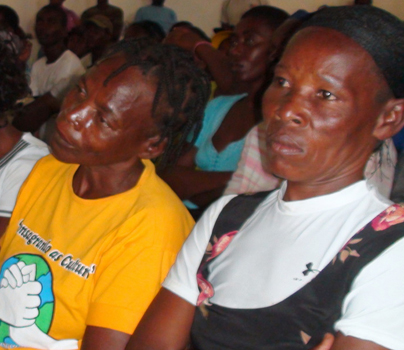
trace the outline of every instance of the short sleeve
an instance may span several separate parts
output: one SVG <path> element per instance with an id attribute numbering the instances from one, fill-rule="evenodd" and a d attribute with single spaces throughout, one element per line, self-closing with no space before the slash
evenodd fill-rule
<path id="1" fill-rule="evenodd" d="M 195 147 L 199 148 L 207 139 L 213 136 L 227 114 L 234 104 L 246 96 L 246 94 L 239 94 L 241 95 L 227 96 L 220 96 L 215 98 L 208 102 L 204 113 L 203 122 L 202 128 L 195 142 Z"/>
<path id="2" fill-rule="evenodd" d="M 162 286 L 192 304 L 196 305 L 199 293 L 196 277 L 199 266 L 205 252 L 210 239 L 213 227 L 222 209 L 234 196 L 226 196 L 221 198 L 210 206 L 204 213 L 195 226 L 190 235 L 184 244 L 175 262 Z"/>
<path id="3" fill-rule="evenodd" d="M 119 231 L 112 244 L 105 251 L 94 275 L 94 289 L 90 303 L 86 324 L 120 331 L 131 335 L 149 305 L 160 288 L 163 281 L 174 262 L 177 254 L 183 242 L 190 231 L 193 223 L 192 219 L 169 210 L 156 218 L 154 208 L 150 208 L 148 212 L 140 218 L 136 216 L 130 219 Z M 161 225 L 161 216 L 167 219 Z"/>
<path id="4" fill-rule="evenodd" d="M 176 256 L 175 252 L 165 251 L 160 248 L 149 248 L 139 249 L 136 244 L 120 246 L 121 249 L 114 249 L 107 254 L 109 257 L 104 261 L 108 261 L 108 266 L 99 265 L 98 268 L 103 270 L 98 277 L 89 310 L 86 323 L 90 325 L 112 329 L 131 334 L 136 327 L 147 308 L 160 288 L 161 283 L 164 279 Z"/>
<path id="5" fill-rule="evenodd" d="M 345 335 L 374 342 L 386 348 L 399 350 L 404 348 L 404 253 L 404 239 L 401 239 L 365 267 L 356 278 L 349 293 L 344 300 L 341 319 L 335 324 L 335 329 Z"/>

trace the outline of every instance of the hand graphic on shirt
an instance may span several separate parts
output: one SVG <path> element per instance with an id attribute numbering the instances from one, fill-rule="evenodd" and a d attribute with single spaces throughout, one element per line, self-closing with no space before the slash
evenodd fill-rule
<path id="1" fill-rule="evenodd" d="M 12 326 L 19 327 L 26 327 L 35 323 L 35 320 L 39 313 L 38 308 L 40 304 L 40 299 L 39 294 L 42 289 L 41 283 L 35 281 L 36 265 L 30 265 L 26 266 L 24 262 L 15 263 L 5 270 L 4 275 L 0 283 L 0 320 Z"/>
<path id="2" fill-rule="evenodd" d="M 41 302 L 39 295 L 42 289 L 41 283 L 35 281 L 36 269 L 36 264 L 27 265 L 23 262 L 19 262 L 10 266 L 4 273 L 3 279 L 0 282 L 0 320 L 10 325 L 10 336 L 18 346 L 42 349 L 56 349 L 60 350 L 73 349 L 78 349 L 78 341 L 74 339 L 56 340 L 46 334 L 39 329 L 35 323 L 35 319 L 39 314 L 38 308 Z"/>

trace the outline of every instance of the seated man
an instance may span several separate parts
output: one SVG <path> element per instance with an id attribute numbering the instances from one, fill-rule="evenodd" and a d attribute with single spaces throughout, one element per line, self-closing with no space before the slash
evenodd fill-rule
<path id="1" fill-rule="evenodd" d="M 96 15 L 102 15 L 108 17 L 112 23 L 113 27 L 113 31 L 112 40 L 115 42 L 119 40 L 122 32 L 123 26 L 123 19 L 124 15 L 122 9 L 118 7 L 109 4 L 107 0 L 97 0 L 97 5 L 88 9 L 82 13 L 81 18 L 82 22 L 84 22 L 90 18 Z"/>
<path id="2" fill-rule="evenodd" d="M 152 0 L 152 4 L 148 6 L 141 7 L 136 13 L 135 18 L 135 22 L 146 21 L 144 20 L 152 21 L 157 23 L 164 29 L 165 33 L 168 33 L 170 29 L 177 21 L 177 16 L 175 12 L 171 9 L 164 6 L 165 0 Z"/>
<path id="3" fill-rule="evenodd" d="M 0 81 L 0 238 L 7 226 L 14 207 L 19 189 L 38 159 L 49 153 L 45 144 L 28 133 L 23 133 L 14 128 L 9 122 L 7 113 L 13 109 L 16 101 L 28 93 L 28 86 L 25 77 L 25 73 L 19 69 L 17 56 L 4 43 L 0 42 L 0 75 L 2 78 Z"/>
<path id="4" fill-rule="evenodd" d="M 65 41 L 67 34 L 67 16 L 63 9 L 55 5 L 47 5 L 40 10 L 36 16 L 35 31 L 39 42 L 42 46 L 45 56 L 35 62 L 32 68 L 30 87 L 35 101 L 25 106 L 21 112 L 16 115 L 13 123 L 19 130 L 32 132 L 36 131 L 54 114 L 59 112 L 62 100 L 68 91 L 85 71 L 78 57 L 66 48 Z M 45 136 L 43 132 L 41 136 Z"/>
<path id="5" fill-rule="evenodd" d="M 100 59 L 107 49 L 112 43 L 113 31 L 113 27 L 112 23 L 109 18 L 103 15 L 98 14 L 84 21 L 84 35 L 89 53 L 91 54 L 91 62 L 90 66 L 94 65 L 97 60 Z"/>
<path id="6" fill-rule="evenodd" d="M 80 25 L 80 18 L 74 11 L 63 6 L 64 1 L 66 0 L 49 0 L 49 4 L 55 5 L 61 7 L 65 12 L 67 16 L 67 28 L 68 32 L 69 32 L 74 28 Z"/>

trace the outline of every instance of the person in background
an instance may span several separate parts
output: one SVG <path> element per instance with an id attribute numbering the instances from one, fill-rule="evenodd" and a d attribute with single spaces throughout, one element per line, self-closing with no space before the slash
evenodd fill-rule
<path id="1" fill-rule="evenodd" d="M 165 32 L 161 26 L 156 22 L 145 20 L 146 21 L 134 22 L 127 27 L 125 31 L 124 38 L 126 40 L 131 38 L 135 38 L 148 37 L 156 42 L 160 43 L 164 40 L 165 36 Z"/>
<path id="2" fill-rule="evenodd" d="M 279 190 L 250 196 L 224 196 L 206 211 L 185 243 L 161 289 L 149 308 L 125 350 L 184 349 L 191 342 L 191 348 L 199 350 L 242 349 L 310 349 L 320 343 L 327 332 L 336 335 L 331 350 L 379 350 L 404 348 L 404 206 L 390 202 L 363 179 L 364 168 L 370 156 L 383 140 L 390 138 L 404 126 L 404 22 L 387 12 L 371 6 L 343 6 L 324 8 L 303 24 L 289 42 L 275 69 L 273 81 L 263 97 L 262 110 L 266 126 L 266 144 L 270 167 L 275 175 L 285 180 Z"/>
<path id="3" fill-rule="evenodd" d="M 85 69 L 89 68 L 92 64 L 92 57 L 87 44 L 87 39 L 85 34 L 85 30 L 84 26 L 80 25 L 80 26 L 74 28 L 69 32 L 68 37 L 67 44 L 67 48 L 75 54 L 80 60 L 82 64 Z"/>
<path id="4" fill-rule="evenodd" d="M 171 9 L 164 6 L 165 0 L 152 0 L 151 5 L 139 8 L 135 15 L 134 21 L 137 22 L 141 21 L 148 20 L 158 23 L 164 30 L 167 35 L 170 29 L 177 21 L 177 16 L 175 12 Z"/>
<path id="5" fill-rule="evenodd" d="M 49 153 L 46 144 L 27 133 L 23 133 L 12 126 L 10 120 L 17 101 L 29 93 L 25 72 L 18 68 L 19 60 L 17 55 L 2 41 L 0 41 L 0 152 L 0 238 L 1 238 L 7 226 L 11 216 L 19 190 L 21 186 L 35 164 L 37 160 Z"/>
<path id="6" fill-rule="evenodd" d="M 233 174 L 224 192 L 225 195 L 230 194 L 255 193 L 265 191 L 270 191 L 280 186 L 281 180 L 272 174 L 268 165 L 268 160 L 265 141 L 266 130 L 265 123 L 261 123 L 257 125 L 248 133 L 237 169 Z M 384 141 L 376 151 L 371 156 L 365 168 L 364 175 L 370 184 L 374 185 L 383 196 L 389 199 L 392 188 L 397 157 L 397 153 L 394 145 L 391 139 Z M 307 20 L 313 15 L 303 10 L 298 10 L 276 30 L 272 38 L 274 48 L 274 52 L 271 59 L 278 61 L 289 39 L 303 22 Z"/>
<path id="7" fill-rule="evenodd" d="M 74 28 L 80 25 L 80 17 L 72 10 L 68 9 L 62 5 L 66 1 L 64 0 L 49 0 L 49 4 L 59 6 L 64 10 L 67 16 L 67 31 L 69 32 Z"/>
<path id="8" fill-rule="evenodd" d="M 110 5 L 108 0 L 97 0 L 97 5 L 86 10 L 82 13 L 81 18 L 82 22 L 84 22 L 90 18 L 96 15 L 102 15 L 108 17 L 111 22 L 113 26 L 112 41 L 116 42 L 119 40 L 122 33 L 124 21 L 124 14 L 122 9 L 116 6 Z"/>
<path id="9" fill-rule="evenodd" d="M 83 23 L 84 29 L 84 33 L 88 50 L 91 55 L 91 66 L 95 64 L 102 56 L 106 51 L 109 46 L 113 43 L 113 27 L 112 23 L 109 18 L 104 15 L 98 14 L 86 19 Z"/>
<path id="10" fill-rule="evenodd" d="M 243 14 L 252 8 L 256 6 L 269 5 L 269 2 L 266 0 L 224 0 L 222 5 L 221 12 L 221 17 L 220 22 L 221 20 L 222 29 L 227 30 L 235 29 L 234 28 L 239 22 Z"/>
<path id="11" fill-rule="evenodd" d="M 206 206 L 216 199 L 222 194 L 233 171 L 235 171 L 240 158 L 246 135 L 250 129 L 260 121 L 257 111 L 257 100 L 261 98 L 263 88 L 269 83 L 271 76 L 269 56 L 272 50 L 271 38 L 275 30 L 288 18 L 288 14 L 284 11 L 275 7 L 267 6 L 261 6 L 253 8 L 245 13 L 236 28 L 234 34 L 230 51 L 231 64 L 230 68 L 236 79 L 234 80 L 245 87 L 244 93 L 220 96 L 210 101 L 205 111 L 203 127 L 197 138 L 194 146 L 178 160 L 177 164 L 161 173 L 163 178 L 185 202 L 196 218 Z M 199 42 L 197 49 L 206 47 L 211 50 L 211 43 Z M 172 32 L 180 31 L 181 27 Z"/>
<path id="12" fill-rule="evenodd" d="M 18 56 L 18 60 L 17 64 L 24 72 L 27 68 L 26 62 L 27 62 L 31 54 L 32 44 L 28 39 L 26 35 L 19 25 L 19 18 L 17 13 L 11 7 L 4 5 L 0 5 L 0 39 L 4 41 Z"/>
<path id="13" fill-rule="evenodd" d="M 121 41 L 102 59 L 85 74 L 65 98 L 50 144 L 51 155 L 40 160 L 32 171 L 20 193 L 0 250 L 0 348 L 21 347 L 31 349 L 123 350 L 131 334 L 158 290 L 161 283 L 193 225 L 193 220 L 183 205 L 166 183 L 157 176 L 152 159 L 158 158 L 160 168 L 177 157 L 192 126 L 201 122 L 204 107 L 209 95 L 209 83 L 205 73 L 196 67 L 190 55 L 176 47 L 152 43 L 142 39 Z"/>
<path id="14" fill-rule="evenodd" d="M 85 71 L 78 57 L 72 52 L 68 50 L 65 43 L 67 36 L 67 16 L 63 9 L 55 5 L 48 5 L 40 9 L 36 17 L 35 30 L 37 38 L 42 47 L 45 56 L 34 63 L 31 71 L 30 88 L 35 99 L 34 101 L 24 106 L 15 116 L 12 124 L 19 130 L 24 131 L 35 132 L 54 115 L 59 112 L 61 103 L 67 92 L 77 81 Z M 41 128 L 40 138 L 46 139 L 51 130 L 52 122 L 47 123 L 48 130 L 44 127 Z"/>

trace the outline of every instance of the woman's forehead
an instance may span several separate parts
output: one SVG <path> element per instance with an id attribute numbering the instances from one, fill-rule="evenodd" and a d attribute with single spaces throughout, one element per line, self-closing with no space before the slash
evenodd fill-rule
<path id="1" fill-rule="evenodd" d="M 371 56 L 358 44 L 350 38 L 341 33 L 332 29 L 319 27 L 308 27 L 296 33 L 291 39 L 286 47 L 281 59 L 285 57 L 293 57 L 298 60 L 307 55 L 312 56 L 320 60 L 323 58 L 329 59 L 329 56 L 334 56 L 336 61 L 344 59 L 349 56 L 360 58 L 361 61 L 375 64 Z"/>
<path id="2" fill-rule="evenodd" d="M 277 66 L 278 70 L 282 68 L 290 69 L 297 73 L 301 76 L 302 72 L 306 75 L 327 77 L 335 82 L 350 81 L 355 81 L 359 84 L 365 84 L 369 86 L 374 83 L 374 88 L 388 88 L 383 75 L 371 56 L 363 48 L 350 38 L 336 31 L 326 28 L 322 28 L 311 27 L 298 32 L 292 39 L 287 46 Z"/>

